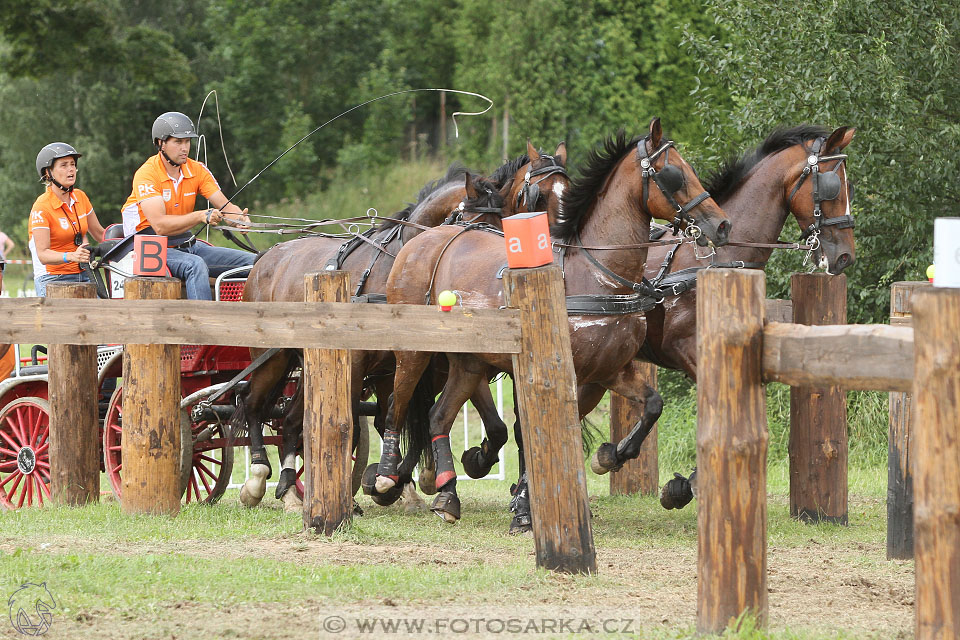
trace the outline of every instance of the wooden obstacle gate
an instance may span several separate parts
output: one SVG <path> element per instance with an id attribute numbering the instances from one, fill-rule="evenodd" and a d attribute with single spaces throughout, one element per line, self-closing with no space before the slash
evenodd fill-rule
<path id="1" fill-rule="evenodd" d="M 239 303 L 168 299 L 165 278 L 128 278 L 128 299 L 105 302 L 83 299 L 32 298 L 0 300 L 0 342 L 72 345 L 125 344 L 123 413 L 124 511 L 175 514 L 179 511 L 179 474 L 174 464 L 180 449 L 178 344 L 303 348 L 305 353 L 304 524 L 328 535 L 351 518 L 352 507 L 348 466 L 353 418 L 347 397 L 350 350 L 393 350 L 500 353 L 512 354 L 524 440 L 531 462 L 528 473 L 537 565 L 548 569 L 576 573 L 596 573 L 596 561 L 587 495 L 573 365 L 560 268 L 551 266 L 505 271 L 503 279 L 508 309 L 458 309 L 447 314 L 423 305 L 359 305 L 346 302 L 347 275 L 327 271 L 305 276 L 305 302 Z M 87 379 L 94 350 L 53 350 L 49 367 L 74 381 Z M 96 460 L 70 458 L 51 450 L 51 465 L 80 465 L 79 478 L 96 472 Z M 65 401 L 51 416 L 51 432 L 70 433 L 73 424 Z M 94 383 L 73 388 L 70 398 L 97 393 Z M 96 425 L 95 400 L 84 410 Z"/>
<path id="2" fill-rule="evenodd" d="M 913 293 L 913 329 L 880 325 L 809 326 L 779 323 L 763 324 L 764 275 L 761 271 L 719 269 L 702 271 L 698 276 L 698 483 L 698 630 L 718 633 L 745 611 L 754 613 L 763 624 L 767 616 L 766 558 L 766 416 L 763 383 L 773 381 L 794 385 L 835 385 L 845 388 L 913 392 L 915 424 L 912 446 L 914 455 L 916 590 L 916 638 L 960 638 L 960 437 L 960 290 L 936 289 Z"/>

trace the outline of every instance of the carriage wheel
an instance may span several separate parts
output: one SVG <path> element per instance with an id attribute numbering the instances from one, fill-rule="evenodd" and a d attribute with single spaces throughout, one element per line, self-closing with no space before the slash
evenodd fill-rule
<path id="1" fill-rule="evenodd" d="M 360 423 L 359 437 L 357 447 L 352 457 L 353 468 L 351 476 L 352 484 L 352 495 L 355 495 L 360 490 L 363 473 L 367 465 L 369 454 L 369 427 L 366 416 L 359 417 Z M 304 471 L 304 466 L 300 458 L 296 479 L 296 490 L 299 497 L 303 499 L 304 486 L 302 480 L 302 475 Z"/>
<path id="2" fill-rule="evenodd" d="M 122 385 L 118 385 L 109 402 L 103 425 L 103 449 L 104 467 L 110 482 L 113 493 L 117 500 L 121 500 L 122 484 Z M 189 465 L 192 454 L 192 439 L 189 435 L 189 423 L 186 432 L 181 422 L 181 470 L 185 465 Z M 185 483 L 181 472 L 181 483 L 180 490 L 182 496 L 185 488 Z"/>
<path id="3" fill-rule="evenodd" d="M 185 404 L 185 399 L 181 404 L 181 433 L 191 433 L 191 439 L 193 443 L 191 463 L 189 467 L 185 467 L 181 482 L 185 488 L 185 502 L 201 502 L 212 505 L 223 495 L 231 480 L 234 457 L 234 448 L 224 443 L 228 435 L 226 425 L 216 422 L 201 421 L 192 424 L 190 413 L 195 403 Z"/>
<path id="4" fill-rule="evenodd" d="M 47 400 L 36 397 L 21 397 L 10 402 L 0 412 L 0 504 L 9 509 L 16 509 L 24 506 L 41 505 L 50 498 L 49 427 L 49 405 Z"/>

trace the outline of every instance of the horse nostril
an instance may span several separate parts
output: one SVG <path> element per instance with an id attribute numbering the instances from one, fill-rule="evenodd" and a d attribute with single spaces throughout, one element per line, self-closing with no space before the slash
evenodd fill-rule
<path id="1" fill-rule="evenodd" d="M 837 265 L 838 271 L 843 269 L 851 264 L 852 264 L 853 260 L 850 254 L 846 253 L 842 253 L 837 259 Z"/>
<path id="2" fill-rule="evenodd" d="M 723 221 L 718 225 L 717 230 L 717 238 L 720 243 L 726 243 L 729 237 L 731 225 L 730 221 Z"/>

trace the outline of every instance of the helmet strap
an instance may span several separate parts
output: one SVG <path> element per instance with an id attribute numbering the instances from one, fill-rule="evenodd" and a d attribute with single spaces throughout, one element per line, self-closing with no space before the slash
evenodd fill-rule
<path id="1" fill-rule="evenodd" d="M 165 151 L 162 147 L 162 143 L 165 141 L 161 141 L 159 145 L 160 152 L 165 160 L 175 167 L 180 167 L 182 163 L 175 162 Z"/>
<path id="2" fill-rule="evenodd" d="M 74 189 L 75 185 L 69 186 L 71 187 L 66 187 L 53 178 L 52 174 L 48 167 L 47 172 L 47 178 L 51 183 L 62 191 L 67 194 L 71 193 Z"/>

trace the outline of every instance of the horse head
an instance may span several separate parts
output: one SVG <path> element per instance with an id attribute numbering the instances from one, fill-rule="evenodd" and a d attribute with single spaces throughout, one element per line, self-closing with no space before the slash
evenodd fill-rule
<path id="1" fill-rule="evenodd" d="M 683 227 L 686 235 L 695 239 L 699 245 L 704 246 L 711 243 L 719 247 L 727 243 L 732 224 L 723 211 L 703 187 L 696 173 L 676 149 L 673 141 L 664 138 L 659 118 L 653 118 L 649 126 L 649 133 L 637 144 L 637 150 L 641 187 L 641 208 L 653 217 L 671 220 L 676 231 Z M 671 161 L 671 148 L 674 152 Z"/>
<path id="2" fill-rule="evenodd" d="M 845 162 L 847 155 L 840 152 L 851 142 L 856 128 L 844 126 L 838 128 L 826 137 L 819 137 L 809 146 L 803 148 L 803 159 L 799 162 L 794 159 L 796 167 L 784 186 L 788 206 L 803 230 L 803 238 L 813 249 L 814 258 L 817 264 L 831 274 L 838 274 L 855 262 L 854 220 L 850 209 L 853 191 L 847 178 Z"/>

